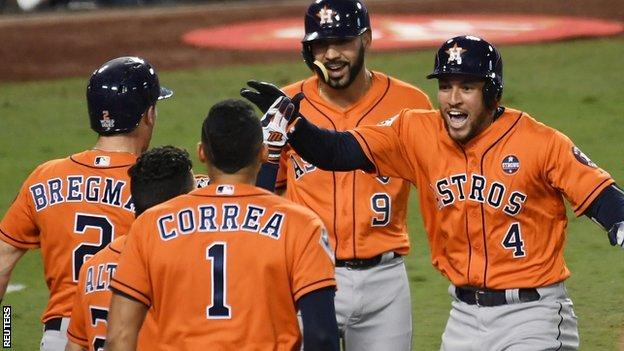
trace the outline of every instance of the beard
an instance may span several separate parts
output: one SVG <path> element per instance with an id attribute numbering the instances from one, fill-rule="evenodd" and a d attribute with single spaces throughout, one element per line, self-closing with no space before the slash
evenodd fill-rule
<path id="1" fill-rule="evenodd" d="M 339 80 L 335 80 L 330 78 L 327 83 L 331 88 L 339 90 L 346 89 L 351 85 L 358 75 L 363 68 L 364 62 L 365 49 L 362 44 L 359 49 L 357 58 L 355 62 L 349 66 L 348 76 L 348 80 L 346 82 L 342 82 Z"/>

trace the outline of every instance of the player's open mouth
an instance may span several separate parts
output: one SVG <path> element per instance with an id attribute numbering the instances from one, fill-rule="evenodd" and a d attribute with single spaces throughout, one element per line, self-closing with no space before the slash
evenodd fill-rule
<path id="1" fill-rule="evenodd" d="M 346 70 L 348 69 L 348 64 L 344 62 L 330 62 L 324 65 L 327 69 L 330 77 L 335 79 L 340 78 L 345 74 L 346 74 Z"/>
<path id="2" fill-rule="evenodd" d="M 466 123 L 468 119 L 468 114 L 460 111 L 449 111 L 445 114 L 447 115 L 447 120 L 449 124 L 449 127 L 455 128 L 459 128 L 463 127 Z"/>

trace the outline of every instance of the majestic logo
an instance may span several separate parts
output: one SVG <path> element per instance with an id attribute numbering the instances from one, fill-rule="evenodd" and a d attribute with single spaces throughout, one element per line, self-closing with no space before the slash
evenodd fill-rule
<path id="1" fill-rule="evenodd" d="M 108 156 L 98 156 L 95 158 L 94 165 L 100 167 L 105 167 L 110 166 L 110 157 Z"/>
<path id="2" fill-rule="evenodd" d="M 577 160 L 581 163 L 585 165 L 593 168 L 597 168 L 598 166 L 586 155 L 578 148 L 575 146 L 573 146 L 572 149 L 573 154 Z"/>
<path id="3" fill-rule="evenodd" d="M 332 24 L 333 22 L 333 17 L 335 13 L 334 10 L 331 9 L 326 6 L 324 6 L 318 13 L 317 15 L 320 19 L 320 25 L 327 24 Z"/>
<path id="4" fill-rule="evenodd" d="M 221 195 L 233 195 L 234 193 L 234 186 L 230 185 L 219 185 L 216 189 L 216 194 Z"/>
<path id="5" fill-rule="evenodd" d="M 396 119 L 397 119 L 398 115 L 393 116 L 385 120 L 378 123 L 379 126 L 389 126 L 393 124 Z"/>
<path id="6" fill-rule="evenodd" d="M 502 164 L 502 170 L 507 174 L 513 174 L 517 172 L 520 167 L 520 163 L 517 157 L 513 155 L 508 155 L 503 159 Z"/>
<path id="7" fill-rule="evenodd" d="M 457 46 L 456 42 L 453 47 L 445 51 L 449 56 L 447 63 L 454 61 L 458 64 L 461 65 L 462 63 L 462 59 L 461 54 L 462 54 L 467 51 L 467 50 Z"/>
<path id="8" fill-rule="evenodd" d="M 102 128 L 109 129 L 113 128 L 115 124 L 115 120 L 110 118 L 109 115 L 109 111 L 105 110 L 103 111 L 102 112 L 102 120 L 100 120 L 100 121 Z"/>

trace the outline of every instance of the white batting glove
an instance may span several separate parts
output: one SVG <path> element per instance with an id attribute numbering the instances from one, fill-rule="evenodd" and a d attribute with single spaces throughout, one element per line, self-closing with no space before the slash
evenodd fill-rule
<path id="1" fill-rule="evenodd" d="M 292 117 L 295 107 L 289 98 L 285 96 L 281 96 L 275 100 L 275 101 L 263 116 L 261 121 L 263 128 L 263 137 L 265 145 L 268 147 L 268 162 L 278 164 L 280 158 L 281 152 L 287 141 L 287 133 L 286 131 L 289 121 Z"/>
<path id="2" fill-rule="evenodd" d="M 614 224 L 608 232 L 608 237 L 611 245 L 614 246 L 618 245 L 619 246 L 624 248 L 624 222 L 619 222 Z"/>

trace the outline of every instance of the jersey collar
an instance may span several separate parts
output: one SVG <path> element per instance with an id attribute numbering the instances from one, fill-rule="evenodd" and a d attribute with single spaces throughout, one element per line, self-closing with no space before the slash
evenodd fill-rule
<path id="1" fill-rule="evenodd" d="M 496 118 L 494 122 L 478 135 L 461 147 L 465 150 L 473 150 L 477 152 L 486 150 L 491 146 L 495 144 L 499 141 L 513 129 L 521 118 L 523 114 L 522 112 L 517 110 L 506 108 L 502 114 Z M 447 132 L 447 139 L 451 139 Z"/>
<path id="2" fill-rule="evenodd" d="M 337 113 L 346 114 L 357 111 L 364 111 L 369 110 L 369 107 L 376 105 L 380 99 L 384 96 L 389 84 L 389 77 L 381 72 L 374 71 L 370 71 L 372 75 L 371 80 L 371 85 L 367 92 L 355 103 L 345 109 L 337 106 L 330 101 L 326 100 L 319 95 L 318 90 L 319 81 L 317 76 L 314 76 L 304 81 L 302 89 L 307 99 L 308 99 L 315 104 L 321 105 Z"/>
<path id="3" fill-rule="evenodd" d="M 137 158 L 134 154 L 126 152 L 110 152 L 98 150 L 87 150 L 70 156 L 70 160 L 87 167 L 99 169 L 106 169 L 123 167 L 127 167 L 134 164 Z"/>
<path id="4" fill-rule="evenodd" d="M 194 196 L 217 197 L 240 197 L 262 195 L 272 195 L 272 193 L 264 189 L 247 184 L 240 183 L 232 184 L 225 184 L 210 184 L 206 187 L 193 190 L 190 194 Z"/>

